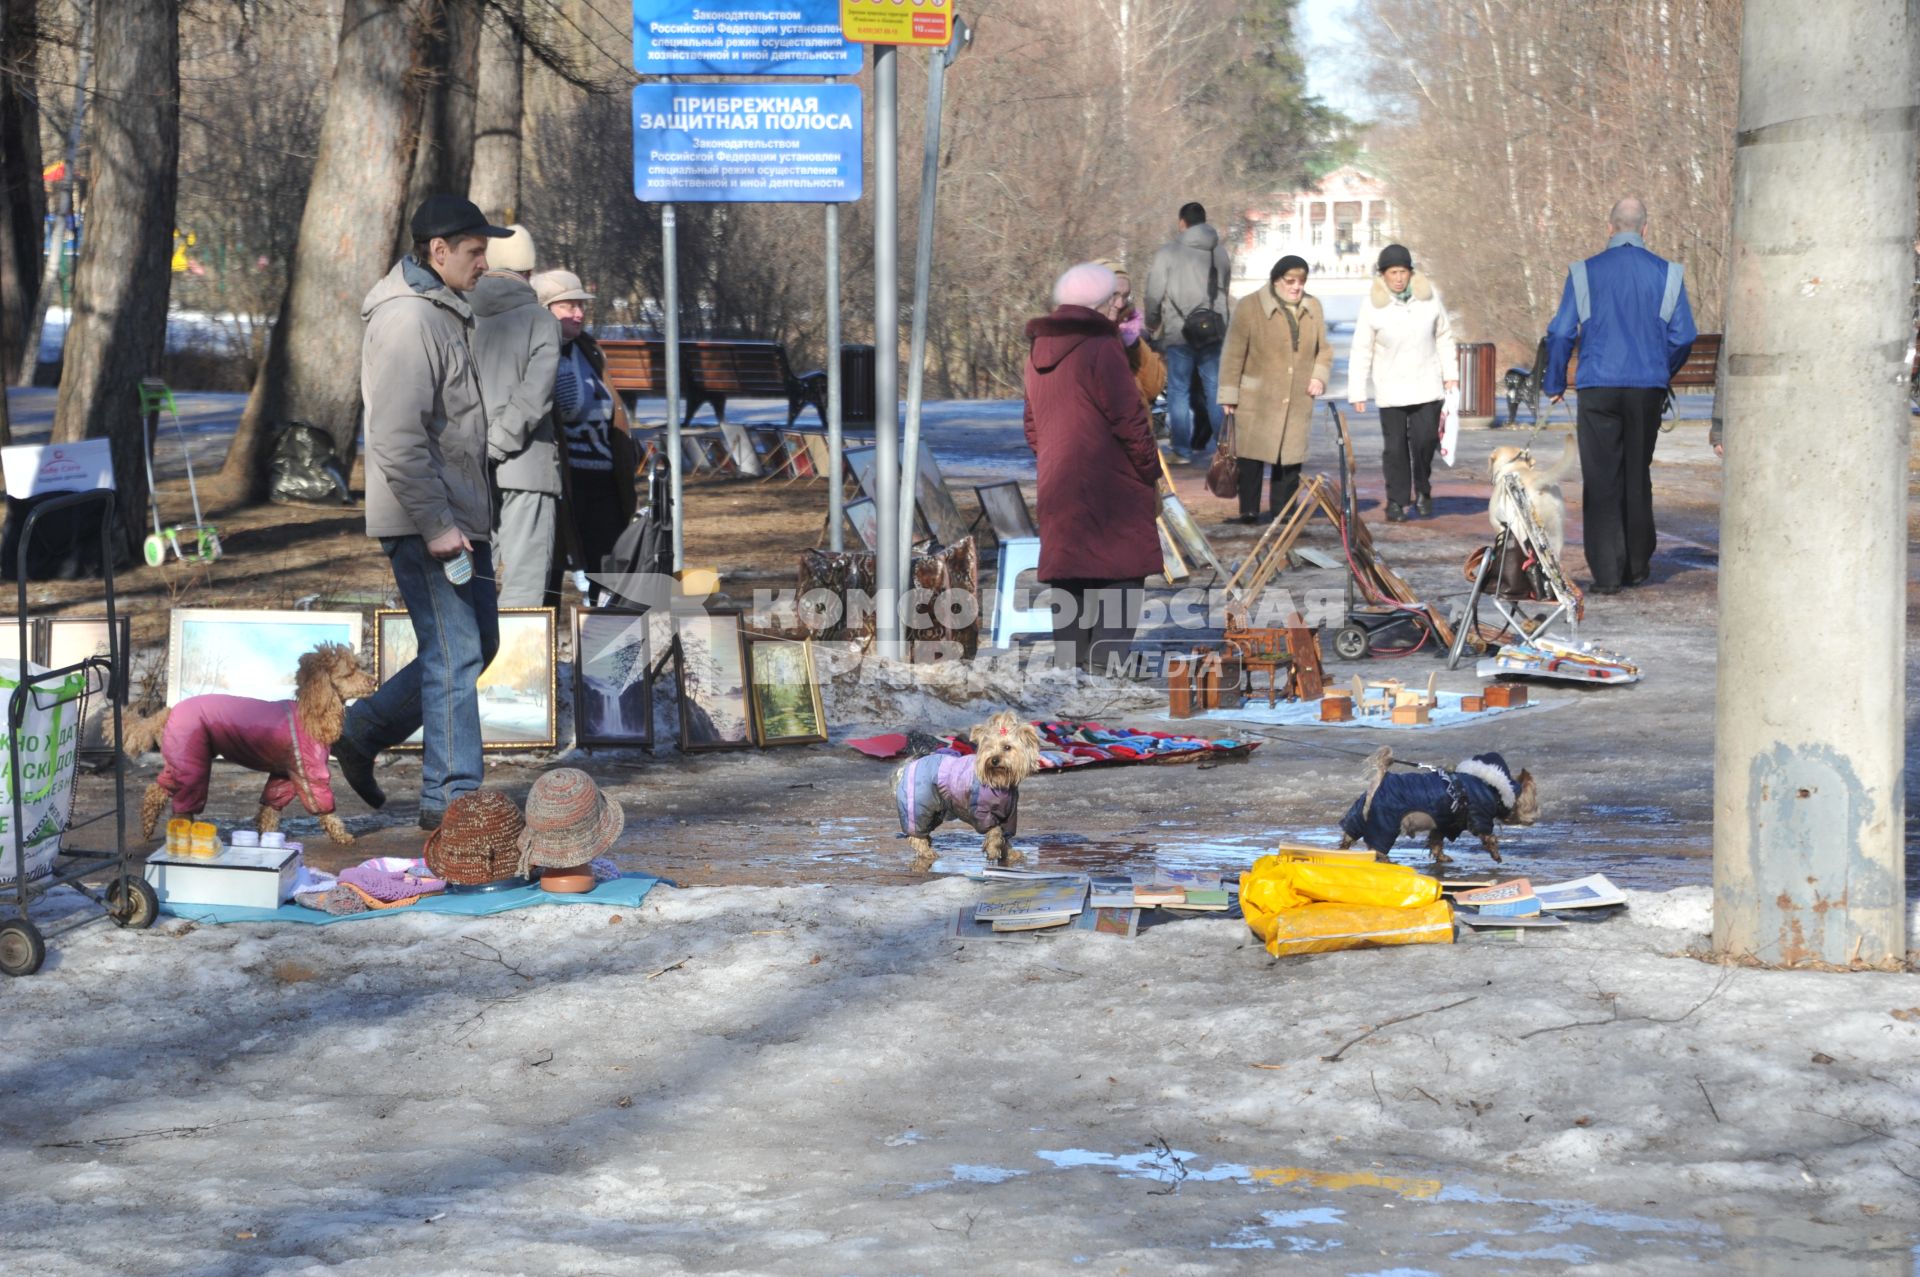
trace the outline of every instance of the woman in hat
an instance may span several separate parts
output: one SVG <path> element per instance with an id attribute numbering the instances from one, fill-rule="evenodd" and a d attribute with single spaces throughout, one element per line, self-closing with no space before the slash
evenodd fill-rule
<path id="1" fill-rule="evenodd" d="M 1356 323 L 1350 358 L 1348 399 L 1356 413 L 1365 412 L 1370 377 L 1379 406 L 1384 446 L 1383 463 L 1387 493 L 1386 519 L 1401 522 L 1410 504 L 1424 517 L 1432 514 L 1431 470 L 1440 435 L 1442 396 L 1458 387 L 1456 346 L 1441 296 L 1426 277 L 1415 272 L 1409 249 L 1390 243 L 1378 257 L 1378 277 Z"/>
<path id="2" fill-rule="evenodd" d="M 559 321 L 562 342 L 553 396 L 554 421 L 564 437 L 562 476 L 567 528 L 572 532 L 570 551 L 576 570 L 597 573 L 634 512 L 637 451 L 628 432 L 624 406 L 605 380 L 605 356 L 592 336 L 586 332 L 586 307 L 594 298 L 571 271 L 549 269 L 530 280 L 538 299 Z"/>
<path id="3" fill-rule="evenodd" d="M 1271 521 L 1293 496 L 1308 452 L 1314 398 L 1323 393 L 1331 371 L 1332 352 L 1320 301 L 1305 292 L 1309 267 L 1303 258 L 1289 254 L 1273 266 L 1268 287 L 1243 299 L 1234 309 L 1221 357 L 1218 398 L 1230 427 L 1238 463 L 1239 524 Z M 1263 471 L 1271 465 L 1269 510 L 1259 513 Z"/>

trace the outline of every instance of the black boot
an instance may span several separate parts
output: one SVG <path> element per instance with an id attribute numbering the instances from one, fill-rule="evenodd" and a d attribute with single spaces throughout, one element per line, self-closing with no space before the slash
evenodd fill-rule
<path id="1" fill-rule="evenodd" d="M 1433 502 L 1430 494 L 1422 494 L 1417 498 L 1416 507 L 1419 514 L 1422 518 L 1431 517 Z"/>
<path id="2" fill-rule="evenodd" d="M 1391 523 L 1405 522 L 1405 512 L 1404 507 L 1397 503 L 1389 501 L 1386 508 L 1386 520 Z"/>
<path id="3" fill-rule="evenodd" d="M 332 756 L 339 765 L 342 774 L 356 794 L 369 808 L 378 809 L 384 805 L 386 796 L 374 776 L 374 758 L 364 753 L 344 737 L 331 745 Z"/>

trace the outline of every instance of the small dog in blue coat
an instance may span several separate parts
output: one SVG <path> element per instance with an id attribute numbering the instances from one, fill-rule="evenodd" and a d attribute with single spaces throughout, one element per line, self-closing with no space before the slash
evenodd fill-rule
<path id="1" fill-rule="evenodd" d="M 1342 849 L 1362 841 L 1383 860 L 1400 836 L 1425 834 L 1433 861 L 1450 862 L 1444 844 L 1470 830 L 1495 862 L 1501 862 L 1496 824 L 1532 825 L 1539 812 L 1536 780 L 1524 769 L 1516 777 L 1499 753 L 1474 755 L 1450 771 L 1430 767 L 1390 772 L 1391 749 L 1383 746 L 1370 757 L 1368 791 L 1353 803 L 1341 821 Z"/>
<path id="2" fill-rule="evenodd" d="M 985 854 L 990 863 L 1017 864 L 1024 858 L 1011 844 L 1017 825 L 1018 785 L 1039 766 L 1040 736 L 1034 726 L 1010 711 L 1002 711 L 970 730 L 969 738 L 976 750 L 971 756 L 946 748 L 911 760 L 895 771 L 895 796 L 902 829 L 914 853 L 913 868 L 922 872 L 932 867 L 936 857 L 929 835 L 949 818 L 967 824 L 985 836 Z"/>

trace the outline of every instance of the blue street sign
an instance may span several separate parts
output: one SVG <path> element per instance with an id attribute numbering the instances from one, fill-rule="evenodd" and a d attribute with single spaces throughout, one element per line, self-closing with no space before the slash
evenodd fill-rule
<path id="1" fill-rule="evenodd" d="M 842 38 L 839 0 L 667 0 L 633 0 L 634 68 L 642 74 L 668 76 L 711 75 L 730 76 L 852 76 L 862 68 L 862 47 Z"/>
<path id="2" fill-rule="evenodd" d="M 693 85 L 642 85 L 633 90 L 635 193 L 648 202 L 827 203 L 857 201 L 862 193 L 862 96 L 857 85 L 762 86 L 701 84 Z"/>

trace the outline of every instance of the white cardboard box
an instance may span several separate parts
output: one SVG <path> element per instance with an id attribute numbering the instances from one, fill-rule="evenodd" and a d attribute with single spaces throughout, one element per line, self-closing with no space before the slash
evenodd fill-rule
<path id="1" fill-rule="evenodd" d="M 222 846 L 218 857 L 206 858 L 168 856 L 164 849 L 150 855 L 144 874 L 163 904 L 230 905 L 274 910 L 292 896 L 301 866 L 301 851 L 282 848 L 238 848 Z"/>

